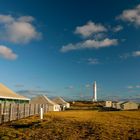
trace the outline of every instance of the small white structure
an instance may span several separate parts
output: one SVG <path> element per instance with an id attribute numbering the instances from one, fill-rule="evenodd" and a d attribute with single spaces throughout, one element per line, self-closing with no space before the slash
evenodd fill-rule
<path id="1" fill-rule="evenodd" d="M 137 110 L 139 105 L 137 103 L 129 101 L 128 101 L 126 102 L 125 102 L 120 105 L 122 110 L 133 110 L 134 109 L 135 110 L 136 108 Z"/>
<path id="2" fill-rule="evenodd" d="M 124 101 L 121 101 L 114 103 L 114 108 L 119 109 L 121 109 L 121 104 L 125 102 Z"/>
<path id="3" fill-rule="evenodd" d="M 42 121 L 43 117 L 43 107 L 41 107 L 40 110 L 40 118 Z"/>
<path id="4" fill-rule="evenodd" d="M 105 107 L 112 107 L 112 101 L 106 101 L 105 103 Z"/>
<path id="5" fill-rule="evenodd" d="M 119 101 L 121 102 L 114 103 L 113 102 L 112 107 L 117 109 L 124 110 L 129 110 L 138 109 L 138 105 L 139 106 L 137 103 L 130 101 Z"/>
<path id="6" fill-rule="evenodd" d="M 112 102 L 112 108 L 116 108 L 116 106 L 117 102 Z"/>
<path id="7" fill-rule="evenodd" d="M 47 104 L 48 106 L 48 111 L 60 111 L 61 110 L 60 105 L 57 104 L 52 101 L 46 96 L 41 95 L 43 96 L 38 96 L 31 99 L 30 103 L 33 104 Z"/>
<path id="8" fill-rule="evenodd" d="M 52 99 L 52 101 L 64 107 L 65 108 L 70 108 L 70 103 L 66 102 L 63 98 L 59 97 L 55 97 L 57 98 Z"/>
<path id="9" fill-rule="evenodd" d="M 96 80 L 93 85 L 93 102 L 96 102 L 97 100 L 97 89 Z"/>

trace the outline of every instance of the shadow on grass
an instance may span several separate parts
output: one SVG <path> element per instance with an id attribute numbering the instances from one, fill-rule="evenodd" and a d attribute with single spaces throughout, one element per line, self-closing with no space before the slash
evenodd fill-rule
<path id="1" fill-rule="evenodd" d="M 38 127 L 42 124 L 41 123 L 40 121 L 35 121 L 37 122 L 24 122 L 20 123 L 16 122 L 12 122 L 9 126 L 15 128 L 16 129 L 21 128 L 25 128 Z"/>

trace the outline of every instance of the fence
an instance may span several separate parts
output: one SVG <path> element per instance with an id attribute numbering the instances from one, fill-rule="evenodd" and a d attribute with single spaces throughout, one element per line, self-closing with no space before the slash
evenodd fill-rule
<path id="1" fill-rule="evenodd" d="M 16 120 L 27 117 L 41 113 L 40 112 L 40 108 L 43 107 L 44 112 L 47 112 L 48 111 L 48 107 L 47 104 L 10 104 L 2 103 L 4 104 L 0 104 L 0 124 L 6 122 L 14 120 Z"/>

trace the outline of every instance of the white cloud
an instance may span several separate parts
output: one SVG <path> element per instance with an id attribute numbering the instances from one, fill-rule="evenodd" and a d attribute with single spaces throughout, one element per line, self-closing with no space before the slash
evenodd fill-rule
<path id="1" fill-rule="evenodd" d="M 26 96 L 30 98 L 40 95 L 47 95 L 51 93 L 52 95 L 52 92 L 47 90 L 43 90 L 39 89 L 41 90 L 31 89 L 24 89 L 26 90 L 22 89 L 24 90 L 18 90 L 17 93 L 21 93 L 19 94 Z"/>
<path id="2" fill-rule="evenodd" d="M 134 24 L 134 25 L 139 26 L 140 26 L 140 3 L 139 5 L 132 9 L 128 9 L 123 11 L 121 15 L 118 17 L 116 18 L 123 20 L 123 21 L 127 21 Z"/>
<path id="3" fill-rule="evenodd" d="M 136 51 L 132 53 L 132 56 L 136 57 L 140 57 L 140 51 Z"/>
<path id="4" fill-rule="evenodd" d="M 21 88 L 25 86 L 22 84 L 16 84 L 15 87 L 17 88 Z"/>
<path id="5" fill-rule="evenodd" d="M 71 89 L 69 90 L 74 89 L 74 86 L 70 85 L 64 88 L 67 89 Z"/>
<path id="6" fill-rule="evenodd" d="M 136 85 L 136 88 L 140 88 L 140 85 Z"/>
<path id="7" fill-rule="evenodd" d="M 85 86 L 86 88 L 90 88 L 92 86 L 90 84 L 86 84 Z"/>
<path id="8" fill-rule="evenodd" d="M 92 39 L 93 38 L 96 40 L 101 40 L 107 37 L 107 34 L 105 33 L 98 33 L 94 35 L 93 35 Z"/>
<path id="9" fill-rule="evenodd" d="M 18 18 L 18 21 L 25 22 L 30 22 L 34 21 L 34 18 L 31 16 L 22 16 Z"/>
<path id="10" fill-rule="evenodd" d="M 90 64 L 95 65 L 100 63 L 99 60 L 100 59 L 94 58 L 89 58 L 88 60 L 87 58 L 88 64 Z"/>
<path id="11" fill-rule="evenodd" d="M 113 28 L 114 33 L 115 32 L 118 32 L 122 30 L 123 30 L 123 26 L 119 25 L 117 25 L 117 26 Z"/>
<path id="12" fill-rule="evenodd" d="M 17 58 L 17 54 L 16 54 L 9 48 L 3 45 L 0 45 L 0 57 L 11 60 L 15 60 Z"/>
<path id="13" fill-rule="evenodd" d="M 30 16 L 22 16 L 18 18 L 16 18 L 10 15 L 0 15 L 0 39 L 3 40 L 9 41 L 15 43 L 27 43 L 34 39 L 37 40 L 35 39 L 40 39 L 41 35 L 42 34 L 38 32 L 32 22 L 33 22 L 34 18 Z"/>
<path id="14" fill-rule="evenodd" d="M 24 22 L 15 22 L 9 25 L 7 25 L 6 30 L 6 34 L 7 32 L 6 36 L 7 36 L 9 41 L 16 43 L 27 43 L 31 40 L 33 39 L 37 39 L 38 38 L 38 34 L 35 29 L 30 23 Z"/>
<path id="15" fill-rule="evenodd" d="M 140 85 L 132 85 L 134 86 L 130 85 L 126 88 L 131 89 L 139 89 L 140 87 Z"/>
<path id="16" fill-rule="evenodd" d="M 101 24 L 97 24 L 91 21 L 90 21 L 85 25 L 76 27 L 75 34 L 79 34 L 84 37 L 89 37 L 94 34 L 102 32 L 106 32 L 108 30 Z"/>
<path id="17" fill-rule="evenodd" d="M 59 50 L 62 52 L 66 52 L 75 50 L 88 49 L 94 49 L 105 48 L 111 46 L 117 45 L 118 44 L 118 40 L 116 39 L 112 39 L 106 38 L 102 40 L 97 41 L 99 40 L 96 40 L 92 39 L 86 40 L 83 42 L 78 43 L 74 44 L 69 44 L 64 46 Z"/>
<path id="18" fill-rule="evenodd" d="M 133 89 L 135 87 L 131 86 L 126 87 L 129 89 Z"/>
<path id="19" fill-rule="evenodd" d="M 131 55 L 130 53 L 129 53 L 123 53 L 125 54 L 118 56 L 122 59 L 127 59 L 132 56 Z"/>
<path id="20" fill-rule="evenodd" d="M 5 24 L 9 23 L 14 22 L 14 18 L 10 15 L 0 15 L 0 23 L 7 23 Z"/>
<path id="21" fill-rule="evenodd" d="M 119 56 L 121 59 L 127 59 L 131 57 L 140 57 L 140 51 L 136 51 L 129 53 L 125 53 Z"/>

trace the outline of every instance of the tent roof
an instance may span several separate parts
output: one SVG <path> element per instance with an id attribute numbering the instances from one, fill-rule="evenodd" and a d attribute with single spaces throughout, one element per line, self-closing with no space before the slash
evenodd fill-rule
<path id="1" fill-rule="evenodd" d="M 137 103 L 130 101 L 126 101 L 121 104 L 121 105 L 129 103 L 137 104 Z"/>
<path id="2" fill-rule="evenodd" d="M 66 104 L 68 102 L 65 101 L 63 101 L 65 100 L 60 97 L 57 97 L 53 99 L 54 102 L 60 104 Z"/>
<path id="3" fill-rule="evenodd" d="M 57 105 L 57 104 L 50 100 L 47 96 L 46 96 L 43 95 L 39 96 L 32 98 L 30 102 L 32 103 L 41 104 L 46 104 L 53 105 Z"/>
<path id="4" fill-rule="evenodd" d="M 30 100 L 30 99 L 16 93 L 11 90 L 2 84 L 0 82 L 0 98 L 6 99 L 10 99 L 23 100 Z"/>
<path id="5" fill-rule="evenodd" d="M 118 104 L 119 105 L 125 102 L 126 101 L 120 101 L 116 103 Z"/>

